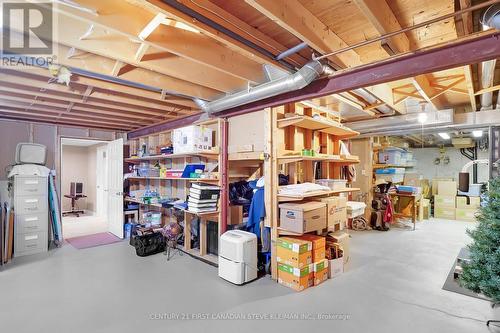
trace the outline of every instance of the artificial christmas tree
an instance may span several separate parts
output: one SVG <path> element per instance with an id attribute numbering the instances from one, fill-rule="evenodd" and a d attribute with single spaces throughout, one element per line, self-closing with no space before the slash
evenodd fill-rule
<path id="1" fill-rule="evenodd" d="M 475 229 L 467 231 L 468 235 L 472 238 L 473 242 L 468 246 L 470 251 L 470 262 L 464 265 L 460 280 L 461 285 L 477 293 L 481 293 L 490 298 L 495 303 L 500 303 L 500 176 L 489 182 L 489 189 L 485 205 L 481 208 L 477 218 L 479 223 Z"/>

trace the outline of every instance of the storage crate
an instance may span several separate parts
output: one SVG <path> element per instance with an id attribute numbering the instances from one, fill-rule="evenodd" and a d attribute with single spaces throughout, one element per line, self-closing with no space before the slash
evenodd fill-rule
<path id="1" fill-rule="evenodd" d="M 386 150 L 380 151 L 378 156 L 379 158 L 379 163 L 384 164 L 402 165 L 403 153 L 406 152 L 402 149 L 398 148 L 387 148 Z"/>
<path id="2" fill-rule="evenodd" d="M 344 189 L 346 188 L 347 180 L 343 179 L 319 179 L 314 181 L 316 182 L 314 183 L 324 186 L 328 187 L 332 190 L 339 190 Z"/>

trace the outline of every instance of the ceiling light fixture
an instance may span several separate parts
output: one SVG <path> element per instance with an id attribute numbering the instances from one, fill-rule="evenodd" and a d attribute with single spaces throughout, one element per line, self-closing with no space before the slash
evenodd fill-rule
<path id="1" fill-rule="evenodd" d="M 421 124 L 427 123 L 426 122 L 428 118 L 428 115 L 425 113 L 419 113 L 418 116 L 418 122 Z"/>
<path id="2" fill-rule="evenodd" d="M 437 134 L 441 137 L 441 138 L 445 140 L 449 140 L 451 138 L 449 134 L 444 132 L 441 132 Z"/>
<path id="3" fill-rule="evenodd" d="M 483 131 L 481 130 L 474 130 L 472 131 L 473 137 L 478 138 L 482 137 L 483 135 Z"/>

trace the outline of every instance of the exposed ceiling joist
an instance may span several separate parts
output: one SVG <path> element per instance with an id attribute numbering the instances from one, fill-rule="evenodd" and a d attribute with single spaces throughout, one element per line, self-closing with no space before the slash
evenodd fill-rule
<path id="1" fill-rule="evenodd" d="M 59 29 L 55 41 L 60 44 L 80 49 L 96 55 L 104 57 L 150 71 L 152 75 L 159 76 L 159 74 L 165 75 L 168 81 L 174 78 L 221 92 L 227 92 L 232 90 L 236 87 L 242 87 L 246 85 L 247 81 L 233 76 L 202 64 L 194 63 L 190 60 L 159 50 L 154 50 L 155 57 L 150 57 L 147 62 L 136 60 L 137 49 L 138 45 L 134 43 L 124 36 L 111 36 L 107 35 L 101 38 L 90 39 L 81 41 L 77 37 L 85 27 L 85 22 L 73 18 L 59 13 L 55 13 L 58 24 L 65 27 L 64 29 Z M 53 32 L 47 31 L 48 35 L 39 34 L 38 37 L 42 38 L 49 41 Z M 263 78 L 263 74 L 261 70 L 258 77 Z M 22 21 L 21 12 L 18 19 Z M 67 59 L 70 61 L 75 59 Z"/>
<path id="2" fill-rule="evenodd" d="M 309 11 L 297 0 L 245 0 L 245 2 L 252 6 L 306 43 L 316 50 L 324 54 L 329 53 L 348 46 L 341 38 Z M 328 58 L 341 67 L 352 67 L 362 64 L 359 56 L 355 51 L 351 50 Z"/>
<path id="3" fill-rule="evenodd" d="M 442 98 L 442 94 L 434 98 L 432 98 L 440 92 L 436 88 L 431 85 L 429 79 L 424 75 L 418 75 L 413 78 L 412 81 L 415 87 L 419 93 L 434 109 L 439 110 L 443 109 L 446 105 L 446 101 Z"/>
<path id="4" fill-rule="evenodd" d="M 173 54 L 193 62 L 192 68 L 198 64 L 229 75 L 240 80 L 255 82 L 262 82 L 263 75 L 260 69 L 261 61 L 257 61 L 258 56 L 251 54 L 243 55 L 232 50 L 208 36 L 177 28 L 160 24 L 141 42 L 155 49 Z M 59 6 L 61 11 L 75 19 L 93 23 L 123 36 L 140 41 L 138 36 L 156 15 L 159 10 L 151 11 L 142 6 L 136 6 L 121 0 L 78 0 L 79 4 L 90 6 L 97 9 L 101 14 L 97 17 L 71 8 Z M 192 19 L 186 19 L 185 23 L 196 27 L 196 22 L 192 22 Z"/>
<path id="5" fill-rule="evenodd" d="M 61 98 L 67 101 L 72 101 L 77 103 L 81 103 L 84 96 L 84 90 L 76 90 L 57 84 L 50 84 L 46 81 L 37 80 L 28 76 L 16 76 L 15 71 L 11 72 L 7 70 L 0 70 L 3 75 L 0 78 L 0 83 L 2 91 L 8 91 L 33 94 L 37 96 L 42 96 L 48 98 Z M 99 93 L 94 92 L 92 97 L 88 97 L 85 103 L 91 106 L 113 110 L 120 112 L 135 112 L 140 114 L 144 114 L 152 116 L 158 116 L 176 109 L 172 106 L 163 108 L 159 105 L 154 108 L 149 106 L 131 103 L 130 104 L 111 99 L 104 99 L 100 97 Z"/>
<path id="6" fill-rule="evenodd" d="M 189 1 L 182 4 L 194 11 L 199 13 L 226 29 L 233 31 L 254 44 L 266 50 L 271 54 L 275 56 L 287 48 L 260 31 L 208 1 L 204 0 L 198 0 L 195 4 Z M 262 64 L 267 63 L 281 67 L 283 66 L 272 57 L 258 52 L 253 48 L 223 33 L 212 27 L 197 20 L 175 8 L 166 4 L 161 0 L 146 0 L 154 10 L 162 12 L 175 19 L 195 27 L 205 35 L 241 54 Z M 291 56 L 290 60 L 294 62 L 299 67 L 307 61 L 297 54 Z"/>
<path id="7" fill-rule="evenodd" d="M 401 26 L 393 12 L 385 0 L 355 0 L 356 5 L 358 6 L 365 16 L 375 28 L 381 36 L 382 35 L 391 32 L 401 30 Z M 403 33 L 402 33 L 390 38 L 386 42 L 392 51 L 387 53 L 404 53 L 410 51 L 410 42 L 407 36 Z"/>

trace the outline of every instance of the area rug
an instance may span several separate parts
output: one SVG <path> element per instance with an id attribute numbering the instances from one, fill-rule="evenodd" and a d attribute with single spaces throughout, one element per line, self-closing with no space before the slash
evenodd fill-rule
<path id="1" fill-rule="evenodd" d="M 77 249 L 84 249 L 104 245 L 120 242 L 121 239 L 108 232 L 103 233 L 99 233 L 90 235 L 82 236 L 71 238 L 66 239 L 67 242 Z"/>

